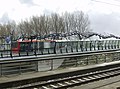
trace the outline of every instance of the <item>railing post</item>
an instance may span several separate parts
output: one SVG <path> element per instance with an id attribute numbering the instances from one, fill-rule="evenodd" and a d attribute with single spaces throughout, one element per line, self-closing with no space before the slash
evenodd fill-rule
<path id="1" fill-rule="evenodd" d="M 3 55 L 1 51 L 1 58 L 3 58 Z"/>
<path id="2" fill-rule="evenodd" d="M 27 56 L 30 55 L 28 53 L 28 49 L 26 52 Z"/>
<path id="3" fill-rule="evenodd" d="M 98 50 L 100 50 L 99 47 L 99 40 L 97 43 Z"/>
<path id="4" fill-rule="evenodd" d="M 116 47 L 117 43 L 115 40 L 115 45 L 114 47 L 116 50 L 117 46 Z"/>
<path id="5" fill-rule="evenodd" d="M 94 41 L 94 52 L 96 49 L 96 41 Z"/>
<path id="6" fill-rule="evenodd" d="M 11 34 L 11 46 L 10 57 L 12 58 L 13 57 L 12 54 L 12 44 L 13 36 L 12 35 L 14 34 Z"/>
<path id="7" fill-rule="evenodd" d="M 42 56 L 44 54 L 44 52 L 43 54 L 44 48 L 40 48 Z"/>
<path id="8" fill-rule="evenodd" d="M 83 51 L 83 42 L 81 40 L 80 47 L 81 51 Z"/>
<path id="9" fill-rule="evenodd" d="M 86 40 L 85 46 L 86 52 L 87 50 L 87 44 L 88 42 Z"/>
<path id="10" fill-rule="evenodd" d="M 51 48 L 48 48 L 48 54 L 50 54 L 50 53 L 49 49 Z"/>
<path id="11" fill-rule="evenodd" d="M 62 53 L 62 48 L 60 48 L 60 53 Z"/>
<path id="12" fill-rule="evenodd" d="M 108 49 L 110 49 L 109 43 L 108 45 Z"/>
<path id="13" fill-rule="evenodd" d="M 105 50 L 107 49 L 106 45 L 107 43 L 105 41 L 105 46 L 104 44 Z"/>
<path id="14" fill-rule="evenodd" d="M 55 43 L 54 50 L 54 54 L 56 54 L 56 41 Z"/>
<path id="15" fill-rule="evenodd" d="M 113 49 L 113 42 L 110 42 L 111 46 L 111 49 Z"/>
<path id="16" fill-rule="evenodd" d="M 119 45 L 117 43 L 117 48 L 119 48 Z"/>
<path id="17" fill-rule="evenodd" d="M 104 47 L 103 43 L 104 45 L 104 41 L 102 41 L 101 47 L 103 51 L 103 45 Z"/>
<path id="18" fill-rule="evenodd" d="M 116 46 L 117 50 L 119 47 L 118 48 L 119 42 L 117 39 Z"/>
<path id="19" fill-rule="evenodd" d="M 37 56 L 35 48 L 33 52 L 34 54 L 33 55 Z"/>
<path id="20" fill-rule="evenodd" d="M 12 58 L 13 58 L 12 54 L 12 50 L 11 49 L 10 56 Z"/>
<path id="21" fill-rule="evenodd" d="M 68 53 L 68 50 L 66 46 L 66 53 Z"/>
<path id="22" fill-rule="evenodd" d="M 37 56 L 37 52 L 36 54 L 37 48 L 37 39 L 34 46 L 34 55 Z"/>
<path id="23" fill-rule="evenodd" d="M 119 49 L 120 42 L 118 40 L 118 47 Z"/>
<path id="24" fill-rule="evenodd" d="M 73 52 L 73 48 L 71 44 L 71 52 Z"/>
<path id="25" fill-rule="evenodd" d="M 92 46 L 91 48 L 92 44 L 91 46 L 91 40 L 90 42 L 90 51 L 92 51 Z"/>
<path id="26" fill-rule="evenodd" d="M 21 56 L 20 53 L 20 51 L 18 52 L 19 56 Z"/>
<path id="27" fill-rule="evenodd" d="M 76 44 L 76 52 L 78 52 L 78 42 L 76 42 L 77 46 Z"/>

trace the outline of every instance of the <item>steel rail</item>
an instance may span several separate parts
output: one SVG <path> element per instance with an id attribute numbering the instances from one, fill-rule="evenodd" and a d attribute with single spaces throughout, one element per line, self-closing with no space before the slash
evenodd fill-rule
<path id="1" fill-rule="evenodd" d="M 36 88 L 41 89 L 61 89 L 71 87 L 78 85 L 81 85 L 86 83 L 95 81 L 111 77 L 115 76 L 120 74 L 120 67 L 116 67 L 118 68 L 107 69 L 100 71 L 96 71 L 80 75 L 75 76 L 71 76 L 64 78 L 60 78 L 52 80 L 51 80 L 44 82 L 40 83 L 42 82 L 32 83 L 34 84 L 28 84 L 23 86 L 15 87 L 13 88 L 22 89 L 32 89 Z"/>
<path id="2" fill-rule="evenodd" d="M 86 68 L 81 70 L 79 70 L 68 72 L 57 74 L 50 75 L 46 76 L 38 77 L 29 79 L 21 80 L 12 81 L 12 82 L 1 83 L 0 86 L 1 89 L 7 88 L 11 89 L 9 88 L 15 89 L 13 88 L 22 89 L 29 89 L 38 88 L 42 87 L 42 89 L 52 88 L 52 89 L 56 88 L 55 89 L 70 87 L 83 84 L 94 81 L 100 80 L 106 78 L 107 78 L 118 75 L 120 74 L 120 66 L 119 68 L 120 63 L 118 62 L 119 63 L 115 63 L 109 64 L 109 63 L 103 66 L 103 64 L 101 67 L 101 65 L 93 67 Z"/>

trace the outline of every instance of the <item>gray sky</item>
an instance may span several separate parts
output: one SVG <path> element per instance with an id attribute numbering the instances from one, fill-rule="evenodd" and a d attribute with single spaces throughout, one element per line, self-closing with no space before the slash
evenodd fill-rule
<path id="1" fill-rule="evenodd" d="M 47 14 L 52 13 L 50 12 L 55 12 L 60 14 L 65 12 L 66 11 L 71 12 L 79 10 L 84 12 L 85 13 L 89 15 L 89 18 L 91 22 L 91 28 L 92 28 L 94 32 L 107 33 L 112 33 L 116 35 L 120 35 L 120 0 L 0 0 L 0 22 L 3 23 L 7 22 L 9 20 L 14 20 L 17 22 L 21 21 L 21 19 L 23 20 L 26 18 L 28 18 L 34 15 Z"/>

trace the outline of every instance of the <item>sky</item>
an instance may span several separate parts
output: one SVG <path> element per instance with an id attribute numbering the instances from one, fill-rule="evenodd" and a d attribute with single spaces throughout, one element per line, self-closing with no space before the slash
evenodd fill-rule
<path id="1" fill-rule="evenodd" d="M 17 22 L 21 21 L 22 20 L 26 19 L 34 15 L 34 16 L 39 15 L 45 14 L 49 14 L 53 12 L 59 13 L 59 14 L 63 13 L 67 11 L 67 12 L 82 11 L 86 14 L 88 14 L 90 22 L 91 22 L 91 30 L 92 28 L 94 32 L 103 33 L 111 33 L 119 36 L 120 34 L 120 0 L 0 0 L 0 23 L 6 23 L 7 21 L 14 20 Z"/>

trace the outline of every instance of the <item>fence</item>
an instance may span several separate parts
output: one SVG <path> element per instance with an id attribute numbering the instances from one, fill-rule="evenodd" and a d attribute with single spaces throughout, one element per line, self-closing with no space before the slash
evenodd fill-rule
<path id="1" fill-rule="evenodd" d="M 70 53 L 79 52 L 94 51 L 108 50 L 112 50 L 117 49 L 119 50 L 120 46 L 120 40 L 106 40 L 102 41 L 66 41 L 54 42 L 56 43 L 52 42 L 50 43 L 50 47 L 45 47 L 47 46 L 43 45 L 43 47 L 41 47 L 42 44 L 45 44 L 45 42 L 42 42 L 38 44 L 34 43 L 34 48 L 33 46 L 32 50 L 28 50 L 26 46 L 25 44 L 22 51 L 22 49 L 21 49 L 18 51 L 13 51 L 11 47 L 11 44 L 0 44 L 0 58 L 13 57 L 28 56 L 33 55 L 37 56 L 38 55 L 55 54 Z"/>

